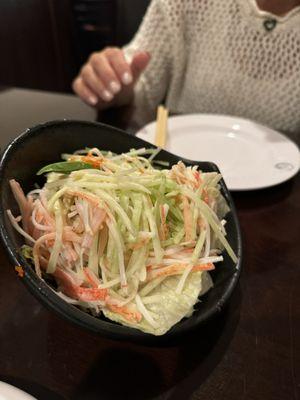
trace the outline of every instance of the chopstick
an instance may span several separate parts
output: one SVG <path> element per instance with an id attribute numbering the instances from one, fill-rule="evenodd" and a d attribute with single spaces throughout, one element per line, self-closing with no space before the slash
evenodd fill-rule
<path id="1" fill-rule="evenodd" d="M 164 106 L 160 105 L 158 108 L 157 112 L 156 129 L 155 140 L 155 144 L 157 147 L 164 148 L 166 144 L 167 132 L 168 111 Z"/>

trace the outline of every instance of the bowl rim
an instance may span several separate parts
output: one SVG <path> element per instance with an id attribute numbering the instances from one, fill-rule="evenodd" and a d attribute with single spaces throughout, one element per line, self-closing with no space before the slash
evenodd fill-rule
<path id="1" fill-rule="evenodd" d="M 229 205 L 236 231 L 237 251 L 238 261 L 225 291 L 217 304 L 200 314 L 194 323 L 187 323 L 189 318 L 174 325 L 168 332 L 161 336 L 157 336 L 143 332 L 137 329 L 124 326 L 111 321 L 99 319 L 69 304 L 59 297 L 53 289 L 44 281 L 38 278 L 34 270 L 29 264 L 18 252 L 14 246 L 5 227 L 4 217 L 5 211 L 0 206 L 0 233 L 2 242 L 11 262 L 15 266 L 22 266 L 25 272 L 22 281 L 33 295 L 49 309 L 54 311 L 58 315 L 82 328 L 87 329 L 108 338 L 118 340 L 126 340 L 143 344 L 155 344 L 184 335 L 210 319 L 224 308 L 231 296 L 238 282 L 241 273 L 242 257 L 242 239 L 240 226 L 237 215 L 236 209 L 231 195 L 222 177 L 220 183 L 223 194 Z M 8 144 L 1 155 L 0 166 L 0 187 L 3 187 L 4 176 L 4 172 L 6 165 L 13 155 L 16 147 L 26 143 L 27 139 L 33 136 L 40 136 L 45 128 L 53 127 L 59 125 L 79 125 L 92 126 L 96 128 L 108 129 L 112 132 L 132 138 L 134 135 L 115 127 L 95 121 L 86 121 L 70 119 L 65 119 L 61 120 L 54 120 L 39 124 L 25 130 Z M 212 170 L 219 172 L 218 166 L 211 162 L 190 160 L 181 158 L 167 151 L 163 150 L 166 155 L 170 155 L 179 159 L 188 164 L 206 164 L 210 166 Z M 148 147 L 156 148 L 156 146 L 150 144 L 142 139 L 135 137 L 136 142 Z"/>

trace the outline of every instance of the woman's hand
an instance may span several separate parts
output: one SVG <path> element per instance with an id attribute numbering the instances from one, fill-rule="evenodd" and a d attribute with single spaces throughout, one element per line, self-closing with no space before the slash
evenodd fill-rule
<path id="1" fill-rule="evenodd" d="M 75 93 L 84 101 L 90 105 L 95 106 L 100 109 L 104 109 L 113 106 L 119 106 L 129 104 L 133 97 L 133 91 L 136 81 L 147 66 L 150 59 L 149 53 L 141 51 L 135 54 L 130 65 L 126 60 L 123 51 L 118 48 L 107 48 L 102 51 L 93 53 L 89 58 L 87 62 L 81 69 L 80 73 L 73 82 L 72 86 Z"/>

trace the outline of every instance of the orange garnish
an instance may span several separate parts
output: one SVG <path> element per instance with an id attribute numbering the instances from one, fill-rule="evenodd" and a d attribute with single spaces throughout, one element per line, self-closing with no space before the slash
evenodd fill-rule
<path id="1" fill-rule="evenodd" d="M 25 273 L 23 267 L 21 266 L 15 266 L 15 271 L 16 271 L 18 276 L 21 278 L 23 278 Z"/>

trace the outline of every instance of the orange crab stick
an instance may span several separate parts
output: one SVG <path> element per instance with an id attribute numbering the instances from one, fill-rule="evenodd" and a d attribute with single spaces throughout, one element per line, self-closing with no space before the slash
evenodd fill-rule
<path id="1" fill-rule="evenodd" d="M 112 304 L 107 304 L 108 307 L 111 311 L 116 313 L 120 315 L 127 320 L 131 322 L 139 322 L 142 320 L 142 316 L 141 313 L 137 312 L 130 311 L 127 307 L 123 306 L 120 307 Z"/>
<path id="2" fill-rule="evenodd" d="M 156 278 L 166 276 L 171 276 L 180 274 L 184 271 L 187 266 L 187 264 L 175 264 L 161 268 L 154 269 L 154 266 L 148 266 L 147 269 L 147 281 L 149 281 Z M 207 263 L 205 264 L 195 265 L 192 270 L 193 272 L 200 271 L 208 271 L 216 269 L 213 263 Z"/>
<path id="3" fill-rule="evenodd" d="M 86 302 L 93 301 L 104 301 L 108 295 L 108 289 L 101 289 L 93 287 L 89 288 L 83 287 L 77 284 L 73 278 L 65 271 L 59 268 L 57 268 L 53 274 L 59 283 L 64 294 L 74 299 L 81 300 Z"/>

